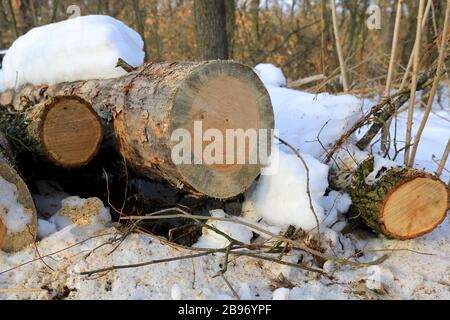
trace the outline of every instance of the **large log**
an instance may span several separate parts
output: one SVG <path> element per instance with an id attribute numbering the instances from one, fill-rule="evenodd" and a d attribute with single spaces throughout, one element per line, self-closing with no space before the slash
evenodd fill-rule
<path id="1" fill-rule="evenodd" d="M 69 95 L 67 96 L 57 96 L 35 104 L 23 97 L 20 106 L 15 109 L 4 107 L 0 108 L 0 129 L 8 133 L 19 147 L 23 147 L 32 152 L 34 156 L 49 160 L 59 166 L 66 168 L 78 168 L 90 162 L 96 155 L 103 139 L 103 129 L 101 120 L 89 104 L 81 98 Z"/>
<path id="2" fill-rule="evenodd" d="M 332 167 L 330 178 L 333 187 L 347 192 L 351 195 L 352 203 L 349 210 L 349 216 L 362 222 L 373 230 L 388 237 L 403 240 L 415 238 L 430 232 L 435 228 L 445 219 L 449 206 L 449 191 L 446 185 L 436 177 L 423 171 L 407 167 L 397 166 L 384 159 L 375 157 L 347 145 L 344 149 L 337 152 Z"/>
<path id="3" fill-rule="evenodd" d="M 12 252 L 17 251 L 34 242 L 36 237 L 37 229 L 37 216 L 34 203 L 30 193 L 26 185 L 14 167 L 10 145 L 3 135 L 0 132 L 0 185 L 4 188 L 14 186 L 17 205 L 12 209 L 10 205 L 13 199 L 0 198 L 0 250 L 7 252 Z M 24 220 L 24 222 L 18 221 L 11 221 L 11 217 L 7 219 L 11 209 L 20 210 L 20 215 Z M 13 224 L 15 229 L 9 229 L 9 222 Z M 5 190 L 0 190 L 0 192 L 5 192 Z"/>
<path id="4" fill-rule="evenodd" d="M 64 83 L 53 86 L 26 86 L 14 91 L 6 91 L 1 94 L 0 103 L 11 104 L 20 109 L 21 101 L 25 98 L 36 104 L 55 96 L 74 95 L 82 98 L 92 105 L 103 121 L 106 141 L 112 145 L 117 144 L 119 151 L 130 167 L 139 173 L 151 178 L 163 178 L 179 188 L 184 188 L 192 192 L 218 198 L 229 198 L 245 191 L 260 173 L 261 162 L 254 164 L 206 164 L 178 164 L 173 161 L 171 153 L 176 142 L 172 141 L 171 136 L 176 129 L 186 129 L 194 136 L 194 121 L 202 121 L 203 132 L 210 128 L 217 129 L 225 136 L 226 129 L 273 129 L 274 125 L 273 111 L 268 93 L 260 80 L 251 68 L 231 61 L 211 61 L 207 62 L 179 62 L 146 64 L 121 78 L 105 80 L 93 80 Z M 251 152 L 250 147 L 246 143 L 246 153 Z M 267 145 L 271 145 L 271 134 Z"/>

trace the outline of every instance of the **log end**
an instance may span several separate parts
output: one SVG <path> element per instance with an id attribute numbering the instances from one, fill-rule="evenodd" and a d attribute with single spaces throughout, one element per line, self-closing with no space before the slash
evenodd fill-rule
<path id="1" fill-rule="evenodd" d="M 78 168 L 88 163 L 95 157 L 98 152 L 103 139 L 103 129 L 100 119 L 89 103 L 78 97 L 74 96 L 57 96 L 48 104 L 42 117 L 40 132 L 40 137 L 43 149 L 51 161 L 60 166 L 68 168 Z"/>
<path id="2" fill-rule="evenodd" d="M 419 176 L 397 186 L 388 195 L 380 213 L 380 222 L 387 235 L 393 238 L 405 240 L 415 238 L 425 234 L 431 231 L 435 228 L 445 219 L 449 206 L 449 192 L 447 186 L 439 180 L 429 176 Z"/>
<path id="3" fill-rule="evenodd" d="M 259 78 L 250 67 L 231 61 L 218 61 L 206 62 L 198 67 L 186 77 L 177 91 L 174 101 L 171 123 L 171 130 L 182 129 L 187 130 L 192 138 L 192 158 L 196 164 L 179 164 L 177 168 L 182 177 L 184 182 L 200 193 L 216 198 L 222 199 L 231 197 L 244 192 L 261 172 L 261 157 L 252 162 L 249 155 L 261 146 L 253 146 L 249 141 L 253 131 L 258 136 L 265 134 L 267 143 L 266 154 L 269 153 L 272 141 L 271 131 L 274 127 L 274 116 L 270 98 L 266 89 Z M 243 143 L 246 147 L 239 147 L 238 139 L 248 139 Z M 232 138 L 228 133 L 237 133 L 241 132 L 240 137 Z M 196 148 L 195 143 L 200 139 L 201 148 Z M 242 154 L 244 161 L 239 161 L 238 156 Z"/>

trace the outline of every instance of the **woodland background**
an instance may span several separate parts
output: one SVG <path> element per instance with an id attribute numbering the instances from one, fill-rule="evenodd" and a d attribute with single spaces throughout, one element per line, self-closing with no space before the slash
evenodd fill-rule
<path id="1" fill-rule="evenodd" d="M 331 14 L 328 0 L 225 0 L 225 14 L 228 43 L 228 58 L 253 66 L 263 62 L 269 62 L 281 67 L 288 78 L 292 81 L 317 74 L 322 74 L 332 79 L 339 74 L 339 61 L 336 53 Z M 68 18 L 67 8 L 71 5 L 79 5 L 82 15 L 95 14 L 105 14 L 118 18 L 144 35 L 148 61 L 181 60 L 196 60 L 200 55 L 197 49 L 194 0 L 1 0 L 0 21 L 0 49 L 7 49 L 17 37 L 33 27 Z M 386 80 L 392 43 L 397 1 L 385 0 L 374 1 L 366 0 L 343 0 L 336 2 L 340 35 L 348 72 L 350 86 L 352 93 L 370 93 L 382 88 Z M 419 1 L 405 0 L 403 8 L 394 78 L 394 87 L 403 74 L 413 47 Z M 443 22 L 445 9 L 445 0 L 434 0 L 431 13 L 432 23 L 428 23 L 422 37 L 423 47 L 432 42 Z M 377 4 L 381 10 L 381 29 L 370 29 L 366 26 L 367 8 L 372 4 Z M 339 86 L 326 84 L 314 91 L 341 91 Z"/>

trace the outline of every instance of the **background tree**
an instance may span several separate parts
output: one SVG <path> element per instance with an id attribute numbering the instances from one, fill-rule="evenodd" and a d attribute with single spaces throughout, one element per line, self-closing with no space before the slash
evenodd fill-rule
<path id="1" fill-rule="evenodd" d="M 226 23 L 226 19 L 225 0 L 194 0 L 194 11 L 196 27 L 197 49 L 197 56 L 199 60 L 228 59 L 228 41 Z"/>

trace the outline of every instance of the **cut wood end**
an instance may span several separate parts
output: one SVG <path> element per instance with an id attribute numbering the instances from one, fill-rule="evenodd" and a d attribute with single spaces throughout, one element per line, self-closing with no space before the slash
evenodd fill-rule
<path id="1" fill-rule="evenodd" d="M 439 180 L 428 177 L 417 177 L 401 185 L 393 190 L 387 199 L 381 212 L 380 220 L 387 234 L 397 239 L 410 239 L 418 237 L 431 231 L 443 221 L 449 208 L 449 192 L 447 187 Z"/>
<path id="2" fill-rule="evenodd" d="M 223 161 L 219 163 L 207 164 L 204 158 L 202 164 L 192 165 L 181 164 L 177 166 L 179 171 L 189 185 L 199 192 L 215 198 L 228 198 L 244 192 L 260 173 L 261 169 L 259 162 L 253 164 L 249 163 L 250 144 L 246 143 L 245 150 L 245 164 L 238 164 L 237 159 L 231 164 L 226 163 L 227 154 L 226 145 L 226 129 L 256 130 L 259 134 L 261 128 L 269 131 L 274 128 L 274 117 L 271 102 L 266 89 L 258 77 L 251 68 L 231 61 L 211 61 L 195 69 L 183 82 L 177 92 L 174 102 L 171 125 L 172 131 L 181 128 L 188 130 L 192 138 L 192 149 L 194 153 L 194 123 L 201 121 L 203 134 L 209 129 L 215 129 L 221 132 L 223 138 Z M 211 141 L 203 142 L 203 151 Z M 238 153 L 236 142 L 234 152 L 235 157 Z M 271 135 L 267 141 L 270 148 L 271 143 Z M 193 158 L 199 158 L 199 154 L 193 154 Z"/>
<path id="3" fill-rule="evenodd" d="M 92 108 L 90 104 L 78 97 L 74 96 L 58 96 L 49 104 L 43 116 L 40 134 L 43 147 L 50 159 L 56 164 L 64 167 L 73 168 L 80 167 L 86 164 L 95 157 L 100 147 L 103 137 L 103 130 L 101 120 Z"/>

